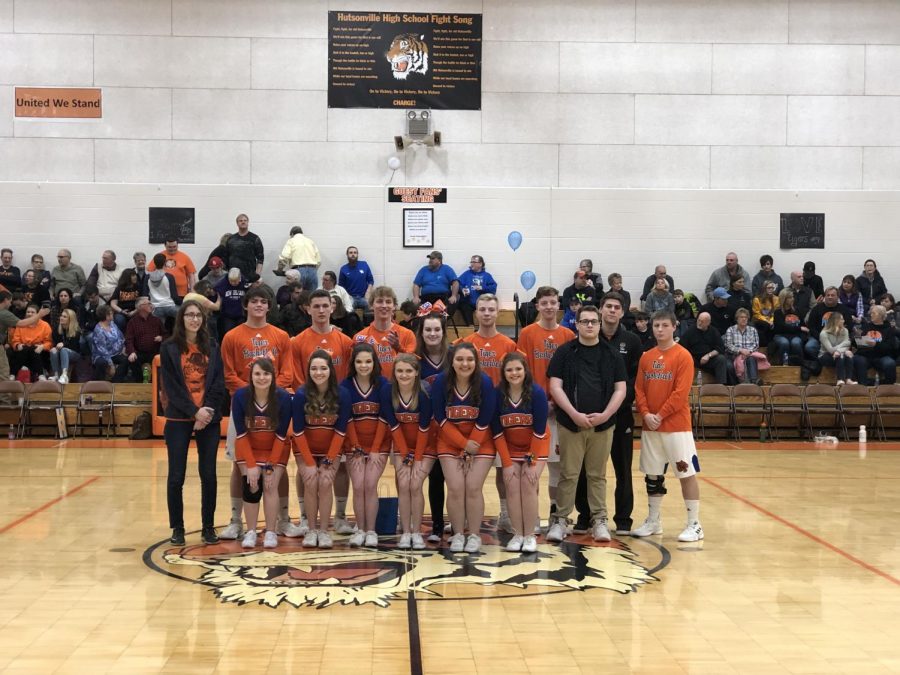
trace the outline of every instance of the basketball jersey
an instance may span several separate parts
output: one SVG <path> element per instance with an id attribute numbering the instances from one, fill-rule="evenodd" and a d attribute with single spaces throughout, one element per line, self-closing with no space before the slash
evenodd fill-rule
<path id="1" fill-rule="evenodd" d="M 663 418 L 658 432 L 680 432 L 692 430 L 689 397 L 693 382 L 694 368 L 693 359 L 688 351 L 677 343 L 663 351 L 657 345 L 643 354 L 639 362 L 635 393 L 637 409 L 641 415 L 652 413 L 659 415 Z"/>
<path id="2" fill-rule="evenodd" d="M 321 349 L 331 356 L 338 383 L 347 377 L 353 341 L 336 327 L 330 326 L 330 332 L 326 334 L 318 333 L 311 327 L 304 330 L 290 340 L 291 348 L 291 357 L 293 372 L 293 383 L 295 390 L 305 383 L 309 360 L 314 351 Z"/>
<path id="3" fill-rule="evenodd" d="M 501 366 L 503 358 L 506 354 L 517 350 L 516 343 L 505 335 L 499 333 L 489 338 L 483 337 L 476 332 L 468 336 L 456 339 L 452 344 L 457 345 L 464 342 L 472 344 L 478 352 L 479 364 L 482 371 L 489 376 L 494 386 L 499 384 L 501 376 Z"/>
<path id="4" fill-rule="evenodd" d="M 262 357 L 266 357 L 272 360 L 276 371 L 276 382 L 278 386 L 287 389 L 292 388 L 293 370 L 290 357 L 290 339 L 287 333 L 281 329 L 269 324 L 259 328 L 253 328 L 244 323 L 227 332 L 222 341 L 221 349 L 226 387 L 232 395 L 239 389 L 249 384 L 250 366 L 253 360 Z"/>
<path id="5" fill-rule="evenodd" d="M 572 340 L 576 337 L 572 331 L 560 325 L 552 330 L 545 329 L 537 322 L 524 328 L 520 334 L 517 346 L 518 351 L 524 354 L 533 378 L 534 382 L 543 388 L 545 392 L 549 390 L 547 371 L 551 359 L 557 348 L 561 345 Z"/>

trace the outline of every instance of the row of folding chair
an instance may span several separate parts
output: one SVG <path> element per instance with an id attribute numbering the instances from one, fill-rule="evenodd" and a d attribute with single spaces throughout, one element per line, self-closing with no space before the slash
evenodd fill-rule
<path id="1" fill-rule="evenodd" d="M 887 440 L 887 428 L 900 428 L 900 384 L 881 385 L 871 390 L 863 385 L 843 385 L 839 387 L 821 384 L 813 384 L 802 387 L 792 384 L 774 384 L 767 391 L 755 384 L 740 384 L 733 387 L 715 384 L 705 384 L 697 388 L 692 403 L 697 434 L 705 441 L 707 430 L 719 430 L 741 441 L 743 429 L 749 427 L 757 430 L 764 424 L 773 439 L 778 440 L 785 429 L 792 428 L 811 439 L 817 429 L 831 430 L 849 441 L 848 429 L 863 425 L 875 429 L 880 440 Z M 891 420 L 898 425 L 887 425 Z"/>
<path id="2" fill-rule="evenodd" d="M 57 420 L 57 410 L 64 410 L 64 386 L 55 381 L 48 380 L 35 382 L 27 387 L 19 381 L 0 382 L 0 413 L 11 421 L 15 438 L 22 438 L 40 428 L 53 429 L 54 438 L 60 436 Z M 115 414 L 115 390 L 112 382 L 100 381 L 89 381 L 81 385 L 75 406 L 76 418 L 73 436 L 79 436 L 86 429 L 96 429 L 98 436 L 104 429 L 107 439 L 116 427 Z"/>

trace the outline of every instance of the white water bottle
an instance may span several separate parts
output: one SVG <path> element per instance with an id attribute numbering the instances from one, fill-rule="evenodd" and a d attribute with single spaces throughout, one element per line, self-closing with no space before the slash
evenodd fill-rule
<path id="1" fill-rule="evenodd" d="M 867 431 L 865 425 L 860 425 L 858 435 L 859 443 L 867 443 Z"/>
<path id="2" fill-rule="evenodd" d="M 702 372 L 699 368 L 697 371 L 696 380 L 696 386 L 700 387 L 703 383 Z"/>
<path id="3" fill-rule="evenodd" d="M 14 427 L 15 426 L 11 424 L 9 425 L 8 434 L 8 438 L 10 441 L 15 440 L 16 436 L 16 432 Z"/>

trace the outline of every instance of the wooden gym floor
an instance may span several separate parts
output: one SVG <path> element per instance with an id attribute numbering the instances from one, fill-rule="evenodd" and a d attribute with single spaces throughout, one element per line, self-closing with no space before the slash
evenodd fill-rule
<path id="1" fill-rule="evenodd" d="M 420 553 L 399 552 L 387 538 L 378 550 L 349 551 L 339 537 L 333 552 L 303 551 L 296 540 L 282 540 L 278 550 L 243 553 L 235 542 L 207 548 L 199 545 L 199 483 L 191 466 L 185 492 L 188 547 L 169 547 L 165 491 L 166 455 L 161 441 L 64 441 L 0 441 L 2 575 L 0 579 L 0 671 L 11 673 L 284 673 L 602 673 L 613 672 L 704 673 L 900 673 L 900 545 L 897 540 L 900 444 L 850 443 L 820 447 L 799 441 L 774 444 L 710 442 L 701 445 L 703 543 L 681 545 L 675 540 L 684 522 L 680 490 L 670 477 L 663 511 L 665 534 L 645 540 L 617 537 L 611 545 L 594 546 L 584 537 L 571 538 L 564 547 L 542 546 L 536 556 L 504 553 L 485 524 L 486 547 L 482 556 L 452 555 L 436 548 Z M 220 458 L 218 522 L 228 520 L 227 463 Z M 635 472 L 636 522 L 647 513 L 642 478 Z M 485 490 L 489 514 L 497 514 L 496 492 L 490 481 Z M 383 483 L 393 493 L 390 469 Z"/>

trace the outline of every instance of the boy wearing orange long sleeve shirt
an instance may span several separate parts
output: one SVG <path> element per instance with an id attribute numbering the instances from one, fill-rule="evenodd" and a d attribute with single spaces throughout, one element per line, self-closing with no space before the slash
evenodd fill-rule
<path id="1" fill-rule="evenodd" d="M 674 342 L 674 333 L 677 322 L 672 311 L 660 310 L 652 316 L 652 329 L 657 345 L 642 355 L 637 372 L 635 395 L 636 404 L 644 422 L 641 437 L 640 469 L 645 475 L 649 505 L 649 515 L 642 525 L 630 533 L 637 538 L 662 533 L 660 510 L 662 499 L 666 492 L 663 481 L 667 466 L 671 465 L 681 484 L 682 493 L 687 510 L 687 524 L 677 539 L 682 542 L 694 542 L 705 538 L 699 519 L 699 486 L 696 475 L 700 468 L 692 431 L 689 396 L 694 374 L 693 359 L 688 351 Z"/>

